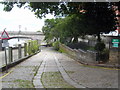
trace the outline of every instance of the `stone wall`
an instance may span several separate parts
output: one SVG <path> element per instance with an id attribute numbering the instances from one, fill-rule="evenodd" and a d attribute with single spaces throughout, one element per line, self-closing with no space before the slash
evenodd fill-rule
<path id="1" fill-rule="evenodd" d="M 110 51 L 109 56 L 110 56 L 109 59 L 109 63 L 118 64 L 120 65 L 120 44 L 119 42 L 119 47 L 113 47 L 112 44 L 112 39 L 120 39 L 120 37 L 116 36 L 112 36 L 110 37 L 111 43 L 110 48 L 109 53 Z"/>
<path id="2" fill-rule="evenodd" d="M 118 64 L 120 65 L 120 50 L 116 49 L 111 49 L 110 52 L 109 63 Z"/>
<path id="3" fill-rule="evenodd" d="M 98 63 L 96 60 L 96 52 L 88 51 L 84 51 L 80 49 L 76 50 L 78 49 L 72 49 L 63 44 L 60 44 L 59 47 L 61 48 L 59 48 L 61 52 L 67 53 L 68 55 L 78 61 L 86 63 Z"/>
<path id="4" fill-rule="evenodd" d="M 87 46 L 88 48 L 88 42 L 81 41 L 78 43 L 73 43 L 67 44 L 67 46 L 73 49 L 79 49 L 80 48 L 85 50 L 86 48 Z"/>

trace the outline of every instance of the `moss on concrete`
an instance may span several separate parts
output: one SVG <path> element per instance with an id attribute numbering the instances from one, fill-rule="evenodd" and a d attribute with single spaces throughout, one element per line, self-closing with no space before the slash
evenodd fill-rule
<path id="1" fill-rule="evenodd" d="M 18 83 L 18 87 L 21 88 L 34 88 L 34 86 L 32 82 L 28 80 L 25 80 L 17 79 L 12 82 L 17 83 Z"/>
<path id="2" fill-rule="evenodd" d="M 74 88 L 74 87 L 70 85 L 65 81 L 64 80 L 61 75 L 60 72 L 44 72 L 42 75 L 42 79 L 41 80 L 45 88 Z"/>
<path id="3" fill-rule="evenodd" d="M 70 74 L 75 73 L 75 71 L 65 71 L 65 72 Z"/>

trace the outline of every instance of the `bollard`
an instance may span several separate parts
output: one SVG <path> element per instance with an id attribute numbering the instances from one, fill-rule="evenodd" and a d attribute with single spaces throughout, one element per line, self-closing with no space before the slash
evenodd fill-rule
<path id="1" fill-rule="evenodd" d="M 24 43 L 24 56 L 27 56 L 27 43 Z"/>
<path id="2" fill-rule="evenodd" d="M 21 44 L 18 44 L 18 59 L 22 58 L 21 46 Z"/>
<path id="3" fill-rule="evenodd" d="M 9 47 L 8 51 L 9 49 L 9 63 L 13 62 L 13 58 L 12 47 Z"/>

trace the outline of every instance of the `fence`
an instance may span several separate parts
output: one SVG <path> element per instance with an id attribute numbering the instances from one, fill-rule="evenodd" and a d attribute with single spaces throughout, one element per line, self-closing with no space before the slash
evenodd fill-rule
<path id="1" fill-rule="evenodd" d="M 11 47 L 6 48 L 7 56 L 7 65 L 8 65 L 12 64 L 16 62 L 20 62 L 21 60 L 26 58 L 38 52 L 39 50 L 39 45 L 37 41 L 29 41 L 28 43 L 24 43 L 23 47 L 21 44 L 19 44 L 17 49 L 14 49 Z M 0 51 L 0 53 L 2 57 L 0 57 L 0 58 L 2 61 L 0 69 L 1 68 L 6 66 L 5 58 L 5 54 L 3 50 L 1 53 Z"/>

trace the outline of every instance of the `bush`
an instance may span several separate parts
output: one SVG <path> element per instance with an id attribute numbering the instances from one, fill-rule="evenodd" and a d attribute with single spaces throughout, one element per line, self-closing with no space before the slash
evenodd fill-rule
<path id="1" fill-rule="evenodd" d="M 96 44 L 95 47 L 94 47 L 97 52 L 97 61 L 107 62 L 109 58 L 109 50 L 105 48 L 105 44 L 102 42 L 100 42 Z"/>
<path id="2" fill-rule="evenodd" d="M 102 52 L 105 48 L 105 44 L 102 42 L 100 42 L 96 44 L 94 48 L 95 48 L 96 51 Z"/>
<path id="3" fill-rule="evenodd" d="M 104 49 L 100 54 L 99 56 L 100 60 L 100 61 L 105 62 L 107 62 L 109 58 L 109 50 L 108 49 Z"/>
<path id="4" fill-rule="evenodd" d="M 54 50 L 59 50 L 59 41 L 57 41 L 52 44 L 52 46 L 56 49 Z"/>
<path id="5" fill-rule="evenodd" d="M 28 43 L 27 50 L 29 51 L 27 51 L 29 55 L 30 55 L 38 51 L 39 50 L 39 46 L 37 40 L 33 40 L 35 41 L 29 41 Z"/>

